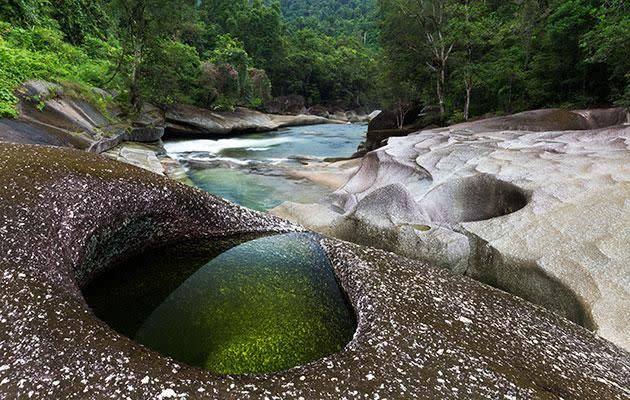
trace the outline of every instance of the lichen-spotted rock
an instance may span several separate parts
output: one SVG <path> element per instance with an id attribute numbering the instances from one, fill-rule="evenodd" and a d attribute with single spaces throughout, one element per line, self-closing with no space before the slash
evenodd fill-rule
<path id="1" fill-rule="evenodd" d="M 175 362 L 118 334 L 96 318 L 85 303 L 80 290 L 99 273 L 144 250 L 182 240 L 259 232 L 289 232 L 300 228 L 270 216 L 252 212 L 136 168 L 81 152 L 22 145 L 0 145 L 0 320 L 0 397 L 50 399 L 75 398 L 103 399 L 190 398 L 248 399 L 351 398 L 505 398 L 624 399 L 630 397 L 630 354 L 578 326 L 515 297 L 448 272 L 378 250 L 327 239 L 320 241 L 357 315 L 357 330 L 351 342 L 340 352 L 300 367 L 269 375 L 219 376 Z"/>

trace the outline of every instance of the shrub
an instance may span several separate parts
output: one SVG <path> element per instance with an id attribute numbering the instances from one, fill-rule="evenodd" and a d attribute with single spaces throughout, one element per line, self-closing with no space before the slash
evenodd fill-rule
<path id="1" fill-rule="evenodd" d="M 241 91 L 238 72 L 234 66 L 225 63 L 217 64 L 207 62 L 202 65 L 198 99 L 197 104 L 203 107 L 211 108 L 219 106 L 219 102 L 221 108 L 232 108 L 239 100 Z"/>
<path id="2" fill-rule="evenodd" d="M 90 57 L 85 49 L 73 46 L 63 41 L 61 32 L 55 29 L 40 27 L 29 29 L 17 28 L 7 23 L 0 22 L 0 117 L 16 117 L 15 107 L 18 100 L 14 93 L 23 82 L 33 79 L 43 79 L 54 82 L 73 81 L 84 87 L 102 86 L 111 76 L 112 62 L 106 57 Z M 110 46 L 105 53 L 109 54 L 115 52 L 115 48 Z"/>
<path id="3" fill-rule="evenodd" d="M 149 52 L 145 57 L 139 71 L 140 75 L 140 85 L 143 97 L 147 101 L 161 104 L 184 103 L 191 103 L 194 91 L 199 78 L 200 59 L 195 48 L 176 41 L 164 40 L 156 46 L 152 46 Z"/>

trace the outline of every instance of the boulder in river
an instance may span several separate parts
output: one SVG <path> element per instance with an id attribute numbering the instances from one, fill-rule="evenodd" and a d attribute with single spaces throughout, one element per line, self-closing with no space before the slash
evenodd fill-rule
<path id="1" fill-rule="evenodd" d="M 166 135 L 171 138 L 200 138 L 204 137 L 213 138 L 242 133 L 272 131 L 284 127 L 300 125 L 314 125 L 334 122 L 326 118 L 313 115 L 279 115 L 265 114 L 254 110 L 239 108 L 232 112 L 219 112 L 186 105 L 174 105 L 166 108 Z"/>

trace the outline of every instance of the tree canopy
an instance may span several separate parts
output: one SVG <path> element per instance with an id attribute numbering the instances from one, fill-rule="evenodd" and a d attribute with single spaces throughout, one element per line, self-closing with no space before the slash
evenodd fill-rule
<path id="1" fill-rule="evenodd" d="M 23 80 L 39 78 L 71 82 L 87 90 L 95 85 L 110 91 L 133 112 L 145 102 L 160 104 L 185 103 L 226 110 L 238 105 L 258 107 L 273 96 L 301 94 L 309 105 L 319 104 L 349 108 L 384 106 L 403 111 L 419 103 L 435 111 L 441 122 L 462 120 L 488 113 L 501 113 L 548 106 L 588 106 L 606 104 L 630 105 L 630 10 L 623 0 L 194 0 L 1 0 L 0 5 L 0 115 L 15 115 L 15 90 Z"/>
<path id="2" fill-rule="evenodd" d="M 499 112 L 512 112 L 533 108 L 553 106 L 588 106 L 614 103 L 628 105 L 630 22 L 630 14 L 625 1 L 579 0 L 533 0 L 511 1 L 461 0 L 379 0 L 379 15 L 381 19 L 381 40 L 388 87 L 398 82 L 409 82 L 410 97 L 438 108 L 443 121 L 467 119 L 471 116 Z"/>

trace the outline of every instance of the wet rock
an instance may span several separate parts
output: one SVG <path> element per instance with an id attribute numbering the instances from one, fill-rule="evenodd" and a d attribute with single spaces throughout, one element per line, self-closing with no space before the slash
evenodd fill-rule
<path id="1" fill-rule="evenodd" d="M 326 256 L 319 244 L 319 237 L 314 235 L 293 233 L 261 238 L 241 244 L 223 253 L 201 267 L 172 293 L 146 318 L 136 335 L 137 340 L 151 348 L 194 366 L 198 366 L 219 374 L 266 373 L 281 371 L 313 361 L 338 352 L 351 340 L 355 329 L 354 312 L 344 297 Z"/>
<path id="2" fill-rule="evenodd" d="M 130 257 L 184 240 L 221 238 L 227 235 L 297 231 L 298 227 L 271 216 L 247 210 L 146 171 L 82 152 L 37 146 L 0 144 L 0 283 L 3 289 L 0 299 L 0 396 L 6 398 L 101 398 L 127 396 L 131 398 L 221 398 L 230 399 L 289 398 L 407 398 L 414 397 L 443 398 L 481 397 L 488 398 L 539 398 L 543 397 L 624 399 L 629 396 L 630 354 L 576 325 L 516 297 L 446 271 L 385 252 L 330 239 L 318 239 L 356 313 L 358 326 L 352 341 L 339 352 L 306 365 L 275 374 L 220 376 L 185 365 L 152 351 L 113 331 L 91 313 L 79 289 Z"/>
<path id="3" fill-rule="evenodd" d="M 281 215 L 317 230 L 327 224 L 324 232 L 343 239 L 371 245 L 448 268 L 517 295 L 551 310 L 626 348 L 630 348 L 628 340 L 630 304 L 627 277 L 630 273 L 630 248 L 624 244 L 630 241 L 630 213 L 628 208 L 630 196 L 630 128 L 626 125 L 604 126 L 622 121 L 626 111 L 619 109 L 586 111 L 542 110 L 460 124 L 447 128 L 426 130 L 406 137 L 390 138 L 387 146 L 366 156 L 358 172 L 341 189 L 321 204 L 297 207 L 281 205 Z M 325 224 L 303 216 L 302 211 L 327 217 Z M 432 229 L 426 233 L 409 229 L 409 225 L 425 225 Z"/>

